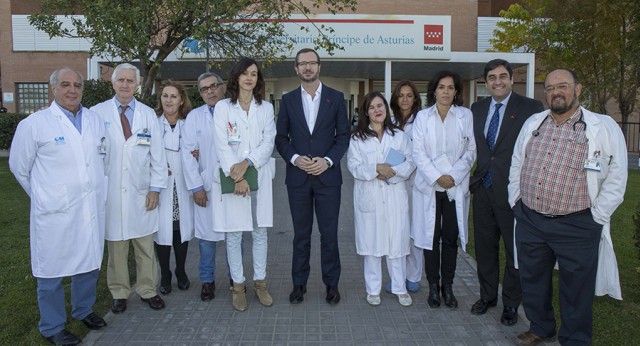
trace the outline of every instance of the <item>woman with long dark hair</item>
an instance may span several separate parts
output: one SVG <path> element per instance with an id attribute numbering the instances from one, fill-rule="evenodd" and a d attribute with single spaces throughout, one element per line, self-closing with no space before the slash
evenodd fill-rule
<path id="1" fill-rule="evenodd" d="M 462 107 L 462 83 L 458 74 L 448 71 L 439 71 L 429 83 L 427 96 L 428 108 L 419 112 L 414 123 L 413 134 L 413 157 L 417 170 L 413 193 L 412 234 L 415 246 L 424 249 L 425 265 L 429 288 L 428 303 L 431 308 L 440 307 L 440 290 L 446 307 L 455 308 L 459 305 L 452 288 L 456 268 L 457 242 L 459 236 L 462 249 L 466 248 L 469 204 L 469 174 L 476 157 L 472 114 L 469 109 Z"/>
<path id="2" fill-rule="evenodd" d="M 234 192 L 222 194 L 219 206 L 224 212 L 219 219 L 214 220 L 214 231 L 226 233 L 227 256 L 233 284 L 232 293 L 232 306 L 239 311 L 247 309 L 245 281 L 242 259 L 241 245 L 243 232 L 251 232 L 253 241 L 253 277 L 255 293 L 263 306 L 271 306 L 273 301 L 268 291 L 266 279 L 267 244 L 267 227 L 273 227 L 272 180 L 275 174 L 275 161 L 271 156 L 273 151 L 276 132 L 273 105 L 262 99 L 265 83 L 257 62 L 250 58 L 243 58 L 235 64 L 230 73 L 227 88 L 230 97 L 217 103 L 214 111 L 215 143 L 216 152 L 220 163 L 219 182 L 231 178 Z M 257 171 L 257 186 L 250 187 L 248 180 L 252 179 L 250 171 Z"/>
<path id="3" fill-rule="evenodd" d="M 354 189 L 354 216 L 357 254 L 364 256 L 365 283 L 368 303 L 375 306 L 380 304 L 380 293 L 382 285 L 382 258 L 386 256 L 387 268 L 392 281 L 391 293 L 397 295 L 400 305 L 407 306 L 412 305 L 412 300 L 405 287 L 406 271 L 406 257 L 409 253 L 410 219 L 409 209 L 402 207 L 409 203 L 406 181 L 415 169 L 411 156 L 411 143 L 404 133 L 392 123 L 388 104 L 380 92 L 372 92 L 364 97 L 357 127 L 352 134 L 348 153 L 348 169 L 355 178 Z"/>
<path id="4" fill-rule="evenodd" d="M 403 80 L 396 85 L 392 93 L 390 105 L 393 115 L 392 119 L 395 125 L 404 131 L 405 135 L 411 140 L 412 134 L 413 123 L 417 114 L 422 108 L 422 102 L 416 85 L 411 81 L 407 80 Z M 423 263 L 423 253 L 422 249 L 415 247 L 412 239 L 410 249 L 410 253 L 407 257 L 406 271 L 407 273 L 406 287 L 409 292 L 417 292 L 420 287 L 419 283 L 422 277 Z M 415 179 L 415 170 L 408 180 L 409 202 L 409 212 L 411 213 L 412 190 Z M 390 293 L 392 284 L 390 282 L 385 286 L 385 290 Z"/>

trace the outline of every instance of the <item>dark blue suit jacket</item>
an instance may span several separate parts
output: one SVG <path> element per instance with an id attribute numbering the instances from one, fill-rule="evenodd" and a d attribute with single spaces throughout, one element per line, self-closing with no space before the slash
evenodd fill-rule
<path id="1" fill-rule="evenodd" d="M 489 149 L 484 132 L 485 124 L 487 120 L 491 100 L 491 96 L 474 103 L 471 107 L 474 119 L 474 134 L 476 142 L 477 156 L 476 168 L 471 178 L 470 185 L 480 184 L 490 165 L 492 172 L 493 187 L 496 192 L 495 196 L 500 201 L 508 202 L 508 193 L 507 189 L 512 156 L 516 140 L 525 121 L 533 114 L 544 110 L 542 103 L 537 100 L 522 96 L 516 93 L 512 92 L 505 110 L 504 117 L 494 147 L 493 154 Z"/>
<path id="2" fill-rule="evenodd" d="M 277 133 L 275 141 L 276 148 L 287 164 L 286 184 L 293 187 L 303 185 L 308 178 L 309 174 L 290 163 L 291 159 L 295 154 L 325 157 L 329 157 L 334 165 L 318 176 L 320 181 L 327 186 L 337 186 L 342 184 L 342 178 L 340 166 L 340 161 L 348 149 L 349 141 L 349 123 L 343 93 L 329 87 L 323 84 L 319 110 L 314 129 L 310 133 L 305 117 L 302 103 L 301 88 L 296 89 L 284 95 L 281 102 L 277 122 Z"/>

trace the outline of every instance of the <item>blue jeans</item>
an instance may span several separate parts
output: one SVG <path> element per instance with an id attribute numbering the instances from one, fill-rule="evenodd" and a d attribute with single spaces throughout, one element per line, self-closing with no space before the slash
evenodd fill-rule
<path id="1" fill-rule="evenodd" d="M 216 250 L 217 242 L 199 239 L 199 244 L 200 258 L 199 265 L 200 279 L 202 283 L 211 283 L 215 281 L 215 264 Z"/>
<path id="2" fill-rule="evenodd" d="M 64 287 L 62 283 L 63 277 L 58 278 L 37 278 L 37 297 L 41 318 L 39 322 L 38 328 L 41 334 L 46 337 L 54 335 L 63 330 L 67 318 L 65 304 L 65 298 Z M 71 276 L 71 294 L 72 316 L 75 319 L 81 320 L 88 316 L 91 312 L 96 299 L 96 287 L 99 270 L 97 269 L 86 273 L 78 274 Z"/>

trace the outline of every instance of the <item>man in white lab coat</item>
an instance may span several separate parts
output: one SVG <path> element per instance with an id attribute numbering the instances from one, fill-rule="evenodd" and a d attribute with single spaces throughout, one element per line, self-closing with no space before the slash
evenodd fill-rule
<path id="1" fill-rule="evenodd" d="M 183 148 L 182 152 L 183 172 L 187 188 L 193 193 L 195 237 L 198 238 L 200 254 L 199 269 L 202 284 L 201 293 L 201 301 L 209 301 L 215 297 L 215 262 L 217 241 L 224 240 L 226 234 L 214 231 L 214 213 L 213 202 L 222 198 L 220 189 L 212 189 L 214 175 L 219 169 L 219 164 L 214 144 L 214 135 L 213 114 L 215 105 L 224 97 L 226 88 L 221 77 L 214 73 L 206 72 L 199 76 L 198 83 L 200 94 L 206 104 L 191 111 L 186 118 L 182 139 Z"/>
<path id="2" fill-rule="evenodd" d="M 30 235 L 32 271 L 37 280 L 37 294 L 40 313 L 39 331 L 50 342 L 57 345 L 75 345 L 81 343 L 80 339 L 64 328 L 66 317 L 63 277 L 71 276 L 71 295 L 72 317 L 82 321 L 90 329 L 99 329 L 107 325 L 105 321 L 91 310 L 96 298 L 96 285 L 103 256 L 104 232 L 104 216 L 106 192 L 105 161 L 108 147 L 103 120 L 97 114 L 81 106 L 83 78 L 79 73 L 68 68 L 62 68 L 53 72 L 50 81 L 55 99 L 49 107 L 33 114 L 19 123 L 11 146 L 9 164 L 12 172 L 31 199 L 30 218 Z"/>
<path id="3" fill-rule="evenodd" d="M 124 312 L 127 307 L 127 300 L 131 292 L 128 265 L 129 243 L 134 246 L 137 274 L 135 287 L 142 300 L 155 310 L 164 308 L 165 304 L 156 291 L 158 283 L 158 268 L 154 246 L 154 233 L 158 231 L 158 209 L 159 191 L 167 186 L 168 168 L 162 141 L 162 135 L 155 112 L 151 108 L 134 99 L 134 94 L 140 83 L 140 73 L 136 67 L 127 63 L 117 65 L 111 77 L 116 94 L 114 98 L 92 107 L 103 118 L 110 143 L 109 150 L 110 160 L 107 166 L 107 174 L 109 181 L 107 201 L 106 235 L 108 251 L 107 283 L 113 298 L 111 309 L 115 314 Z"/>
<path id="4" fill-rule="evenodd" d="M 590 345 L 592 340 L 592 296 L 608 294 L 617 299 L 621 299 L 617 265 L 609 231 L 611 216 L 623 200 L 627 178 L 627 154 L 625 140 L 620 128 L 611 117 L 591 112 L 580 106 L 579 97 L 583 88 L 574 72 L 566 69 L 557 69 L 550 72 L 545 79 L 544 89 L 549 110 L 532 115 L 524 124 L 516 142 L 509 177 L 509 202 L 516 218 L 515 239 L 523 298 L 523 306 L 530 323 L 529 330 L 519 335 L 515 342 L 520 345 L 535 345 L 556 335 L 556 324 L 552 301 L 552 271 L 557 261 L 558 267 L 561 326 L 558 333 L 560 345 Z"/>

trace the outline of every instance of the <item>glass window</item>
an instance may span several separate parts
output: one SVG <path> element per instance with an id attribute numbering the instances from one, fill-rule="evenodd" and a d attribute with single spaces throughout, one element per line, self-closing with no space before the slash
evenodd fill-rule
<path id="1" fill-rule="evenodd" d="M 17 97 L 17 112 L 20 113 L 31 114 L 49 105 L 48 88 L 48 83 L 16 83 Z"/>
<path id="2" fill-rule="evenodd" d="M 491 95 L 486 87 L 486 84 L 482 83 L 477 83 L 477 87 L 476 102 L 488 97 L 491 97 Z"/>

